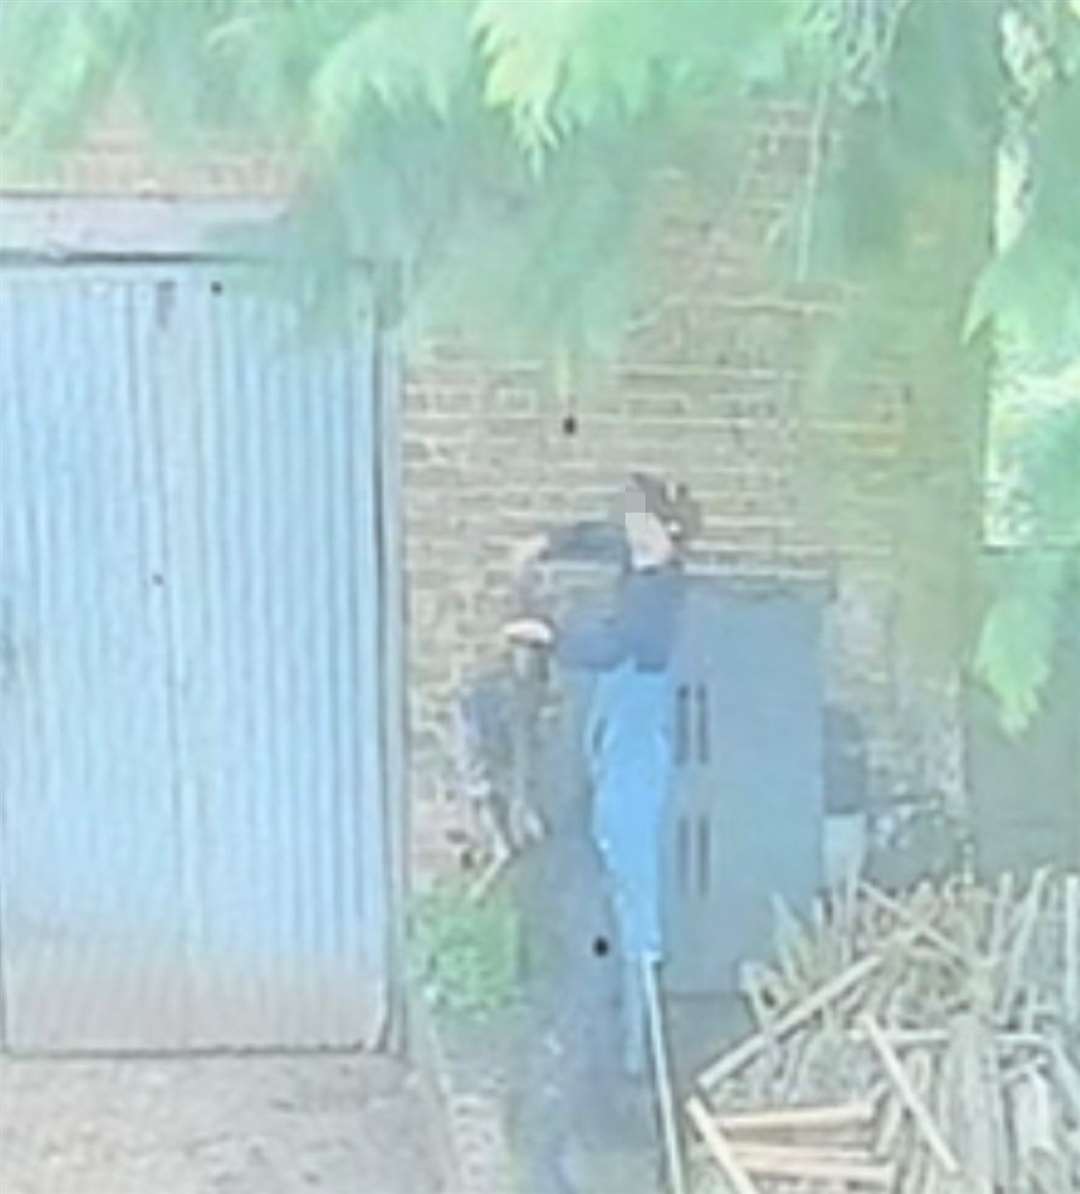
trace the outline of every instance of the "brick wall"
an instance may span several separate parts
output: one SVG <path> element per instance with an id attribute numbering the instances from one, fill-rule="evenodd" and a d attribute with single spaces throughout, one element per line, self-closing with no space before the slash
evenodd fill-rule
<path id="1" fill-rule="evenodd" d="M 703 551 L 737 569 L 777 574 L 821 567 L 826 550 L 839 560 L 838 595 L 826 627 L 827 680 L 835 696 L 860 710 L 871 722 L 873 764 L 886 784 L 903 772 L 890 636 L 889 542 L 880 500 L 868 495 L 846 517 L 843 530 L 826 525 L 804 483 L 800 462 L 826 442 L 833 453 L 888 458 L 899 436 L 897 379 L 887 371 L 867 378 L 857 418 L 824 424 L 809 417 L 802 394 L 811 349 L 837 310 L 837 296 L 773 284 L 763 266 L 766 243 L 790 216 L 790 199 L 804 183 L 808 146 L 803 113 L 773 108 L 763 114 L 746 167 L 711 211 L 694 202 L 678 177 L 660 178 L 653 210 L 651 292 L 628 329 L 626 350 L 618 368 L 572 396 L 577 433 L 564 432 L 566 405 L 532 362 L 493 362 L 452 338 L 429 345 L 409 363 L 406 399 L 406 530 L 410 611 L 410 681 L 417 864 L 420 872 L 447 859 L 446 831 L 459 812 L 445 801 L 446 722 L 451 700 L 472 671 L 497 654 L 499 625 L 510 609 L 507 551 L 518 538 L 549 525 L 600 514 L 629 469 L 652 469 L 690 483 L 708 518 Z M 143 151 L 138 119 L 117 106 L 82 147 L 46 178 L 22 178 L 0 169 L 0 190 L 84 195 L 246 197 L 286 193 L 295 180 L 286 158 L 217 146 L 200 167 L 171 166 Z"/>
<path id="2" fill-rule="evenodd" d="M 289 193 L 297 185 L 297 166 L 282 149 L 257 151 L 248 144 L 227 143 L 223 138 L 208 139 L 197 161 L 150 151 L 150 140 L 137 113 L 118 96 L 102 113 L 79 146 L 61 156 L 23 163 L 10 154 L 0 159 L 0 191 L 9 194 L 27 193 L 129 198 L 133 197 L 236 198 L 274 197 Z"/>
<path id="3" fill-rule="evenodd" d="M 780 575 L 829 567 L 833 544 L 802 502 L 797 463 L 805 439 L 797 409 L 798 380 L 779 371 L 733 367 L 690 369 L 649 364 L 620 371 L 613 395 L 580 404 L 574 436 L 563 431 L 563 411 L 546 395 L 534 369 L 482 370 L 475 362 L 415 362 L 409 376 L 406 411 L 406 536 L 410 608 L 409 636 L 413 771 L 420 853 L 427 861 L 454 809 L 439 808 L 444 793 L 447 715 L 452 699 L 473 672 L 499 655 L 499 626 L 513 611 L 508 553 L 515 541 L 554 524 L 603 515 L 613 493 L 632 469 L 649 469 L 688 482 L 705 509 L 706 529 L 696 554 L 738 570 Z M 877 533 L 868 511 L 861 538 L 838 546 L 838 596 L 828 625 L 829 686 L 838 697 L 872 715 L 876 768 L 893 769 L 888 613 L 890 601 L 887 539 Z"/>
<path id="4" fill-rule="evenodd" d="M 867 377 L 857 416 L 824 424 L 805 409 L 804 384 L 814 343 L 838 310 L 835 297 L 797 288 L 779 289 L 763 268 L 764 242 L 802 178 L 802 124 L 789 113 L 773 113 L 758 138 L 748 180 L 722 212 L 702 212 L 687 204 L 676 179 L 670 180 L 657 222 L 654 294 L 631 326 L 623 359 L 585 392 L 557 397 L 545 372 L 531 363 L 493 363 L 453 341 L 431 345 L 409 363 L 406 399 L 406 537 L 409 573 L 413 767 L 418 870 L 436 865 L 457 810 L 446 802 L 447 712 L 463 682 L 500 651 L 499 626 L 512 611 L 507 554 L 515 541 L 547 526 L 604 513 L 614 491 L 632 469 L 654 470 L 689 484 L 707 516 L 701 553 L 737 569 L 779 573 L 821 566 L 828 556 L 837 563 L 838 598 L 830 611 L 825 638 L 831 694 L 868 716 L 872 733 L 872 764 L 884 785 L 894 781 L 899 769 L 890 650 L 890 548 L 883 497 L 868 494 L 846 513 L 843 528 L 826 525 L 800 466 L 826 440 L 834 453 L 888 457 L 900 439 L 900 385 L 886 373 Z M 564 422 L 569 407 L 576 418 L 572 435 Z"/>

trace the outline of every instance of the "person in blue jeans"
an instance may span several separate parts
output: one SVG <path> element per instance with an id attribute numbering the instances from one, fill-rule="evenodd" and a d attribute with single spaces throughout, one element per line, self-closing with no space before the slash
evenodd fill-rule
<path id="1" fill-rule="evenodd" d="M 527 617 L 509 623 L 505 632 L 511 641 L 550 649 L 561 666 L 594 674 L 595 680 L 584 731 L 584 747 L 593 793 L 590 830 L 608 878 L 619 939 L 625 1069 L 634 1077 L 644 1072 L 647 1041 L 643 967 L 662 961 L 660 842 L 673 769 L 671 706 L 668 672 L 677 636 L 685 585 L 678 550 L 688 530 L 662 481 L 639 473 L 627 483 L 621 504 L 623 569 L 613 609 L 603 616 L 584 616 L 557 626 L 545 618 Z M 573 554 L 574 531 L 533 541 L 518 563 Z M 607 554 L 611 544 L 599 544 L 594 534 L 593 545 Z"/>

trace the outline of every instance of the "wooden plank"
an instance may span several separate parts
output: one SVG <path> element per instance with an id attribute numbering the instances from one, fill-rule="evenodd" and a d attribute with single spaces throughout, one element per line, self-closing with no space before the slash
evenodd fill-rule
<path id="1" fill-rule="evenodd" d="M 698 1085 L 706 1092 L 765 1052 L 773 1041 L 788 1035 L 840 997 L 869 978 L 881 968 L 885 960 L 883 955 L 875 954 L 862 960 L 803 1000 L 773 1024 L 770 1033 L 757 1033 L 707 1067 L 697 1078 Z"/>
<path id="2" fill-rule="evenodd" d="M 950 1176 L 957 1176 L 960 1171 L 959 1163 L 941 1134 L 925 1103 L 919 1096 L 908 1074 L 899 1058 L 872 1017 L 864 1016 L 860 1023 L 881 1061 L 899 1096 L 910 1114 L 928 1146 L 942 1168 Z"/>
<path id="3" fill-rule="evenodd" d="M 875 1139 L 873 1151 L 876 1156 L 885 1157 L 893 1155 L 904 1125 L 904 1104 L 895 1094 L 886 1101 Z"/>
<path id="4" fill-rule="evenodd" d="M 1076 1126 L 1080 1127 L 1080 1069 L 1075 1065 L 1061 1042 L 1056 1040 L 1050 1043 L 1050 1048 L 1058 1083 L 1058 1089 L 1069 1107 L 1072 1119 Z"/>
<path id="5" fill-rule="evenodd" d="M 731 1145 L 724 1134 L 717 1126 L 701 1099 L 693 1095 L 686 1103 L 686 1112 L 700 1135 L 713 1159 L 733 1189 L 734 1194 L 760 1194 L 760 1190 L 737 1159 Z"/>
<path id="6" fill-rule="evenodd" d="M 999 1132 L 1004 1130 L 998 1057 L 993 1048 L 991 1028 L 975 1012 L 963 1011 L 952 1017 L 950 1029 L 953 1038 L 949 1048 L 949 1071 L 952 1077 L 948 1111 L 943 1120 L 953 1149 L 974 1192 L 991 1192 L 1002 1185 L 997 1167 L 1000 1154 Z"/>
<path id="7" fill-rule="evenodd" d="M 841 1104 L 781 1107 L 717 1116 L 715 1121 L 722 1131 L 731 1135 L 751 1133 L 821 1131 L 867 1126 L 873 1122 L 876 1108 L 872 1102 L 859 1100 Z"/>
<path id="8" fill-rule="evenodd" d="M 966 965 L 969 960 L 963 949 L 946 937 L 932 926 L 921 922 L 917 915 L 866 880 L 860 882 L 859 889 L 866 898 L 907 926 L 918 929 L 920 936 L 950 957 Z"/>
<path id="9" fill-rule="evenodd" d="M 894 1049 L 901 1050 L 941 1047 L 947 1046 L 950 1042 L 950 1033 L 943 1029 L 921 1030 L 882 1030 L 882 1035 Z M 1003 1032 L 995 1034 L 994 1043 L 999 1050 L 1004 1051 L 1025 1048 L 1044 1052 L 1050 1048 L 1051 1043 L 1045 1035 L 1037 1032 Z M 851 1040 L 862 1043 L 867 1040 L 866 1033 L 856 1028 L 849 1033 Z"/>
<path id="10" fill-rule="evenodd" d="M 1080 1027 L 1080 875 L 1071 874 L 1066 877 L 1063 890 L 1064 910 L 1064 1009 L 1068 1024 L 1074 1028 Z"/>
<path id="11" fill-rule="evenodd" d="M 1035 874 L 1018 914 L 1018 924 L 1013 946 L 1007 958 L 998 1011 L 999 1018 L 1007 1020 L 1020 990 L 1024 971 L 1050 873 L 1049 869 L 1043 867 Z"/>
<path id="12" fill-rule="evenodd" d="M 902 1143 L 902 1154 L 897 1159 L 898 1169 L 900 1174 L 898 1194 L 926 1194 L 932 1180 L 938 1176 L 933 1160 L 917 1132 L 913 1130 Z M 920 1098 L 929 1104 L 934 1095 L 937 1076 L 937 1066 L 934 1058 L 928 1053 L 920 1053 L 912 1057 L 909 1062 L 913 1083 Z"/>
<path id="13" fill-rule="evenodd" d="M 1007 873 L 1000 877 L 995 897 L 988 952 L 991 959 L 998 959 L 1003 955 L 1008 925 L 1008 914 L 1013 905 L 1015 880 L 1011 873 Z"/>
<path id="14" fill-rule="evenodd" d="M 756 1033 L 708 1066 L 697 1077 L 697 1085 L 706 1094 L 724 1080 L 754 1060 L 769 1048 L 772 1040 L 780 1040 L 870 978 L 884 966 L 888 950 L 909 946 L 925 934 L 929 926 L 922 920 L 918 920 L 892 938 L 881 951 L 864 958 L 808 996 L 773 1024 L 769 1034 Z"/>
<path id="15" fill-rule="evenodd" d="M 788 1148 L 777 1146 L 739 1146 L 734 1148 L 734 1159 L 748 1175 L 765 1179 L 784 1178 L 819 1184 L 856 1184 L 888 1191 L 892 1189 L 896 1175 L 895 1166 L 887 1162 L 879 1162 L 864 1154 L 801 1148 Z"/>
<path id="16" fill-rule="evenodd" d="M 1023 1081 L 1016 1084 L 1011 1090 L 1012 1115 L 1019 1165 L 1023 1168 L 1029 1168 L 1038 1155 L 1051 1158 L 1058 1157 L 1054 1111 L 1051 1089 L 1048 1082 L 1041 1074 L 1033 1072 L 1026 1075 Z"/>
<path id="17" fill-rule="evenodd" d="M 879 1120 L 874 1145 L 874 1154 L 880 1157 L 892 1156 L 904 1122 L 904 1103 L 890 1087 L 890 1092 Z M 908 1062 L 916 1072 L 920 1057 L 924 1058 L 926 1054 L 916 1053 Z"/>

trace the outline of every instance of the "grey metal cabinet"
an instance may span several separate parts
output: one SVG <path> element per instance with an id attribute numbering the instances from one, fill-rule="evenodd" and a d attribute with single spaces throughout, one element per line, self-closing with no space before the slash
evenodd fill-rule
<path id="1" fill-rule="evenodd" d="M 796 914 L 807 915 L 823 884 L 824 769 L 824 702 L 820 642 L 824 594 L 822 584 L 807 581 L 784 585 L 711 576 L 690 568 L 676 652 L 669 670 L 669 729 L 674 747 L 675 771 L 661 853 L 667 958 L 663 982 L 674 995 L 712 995 L 737 990 L 741 962 L 768 958 L 774 944 L 774 898 L 781 897 Z M 564 745 L 560 779 L 570 805 L 589 800 L 581 737 L 593 686 L 587 673 L 566 675 L 559 735 Z M 553 564 L 548 580 L 553 606 L 562 618 L 576 607 L 604 608 L 606 591 L 617 580 L 612 569 Z"/>
<path id="2" fill-rule="evenodd" d="M 820 603 L 806 594 L 721 585 L 705 580 L 691 584 L 678 652 L 672 668 L 672 719 L 676 767 L 664 852 L 666 936 L 670 946 L 664 981 L 675 994 L 705 994 L 736 990 L 740 963 L 767 958 L 773 946 L 774 898 L 781 897 L 797 914 L 807 912 L 822 883 L 823 768 L 822 683 L 818 652 Z"/>

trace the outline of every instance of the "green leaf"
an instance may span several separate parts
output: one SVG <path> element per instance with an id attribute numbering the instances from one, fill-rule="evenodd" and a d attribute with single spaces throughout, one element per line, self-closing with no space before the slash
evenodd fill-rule
<path id="1" fill-rule="evenodd" d="M 572 49 L 591 14 L 590 5 L 568 0 L 551 0 L 543 4 L 522 4 L 507 0 L 481 0 L 474 13 L 473 28 L 487 62 L 486 101 L 494 108 L 508 110 L 517 137 L 527 153 L 534 156 L 554 144 L 557 138 L 553 108 Z"/>
<path id="2" fill-rule="evenodd" d="M 414 0 L 410 3 L 363 14 L 343 39 L 327 56 L 311 83 L 312 107 L 311 124 L 317 141 L 331 152 L 339 152 L 360 124 L 365 107 L 374 101 L 392 113 L 413 104 L 425 105 L 442 119 L 448 118 L 453 100 L 467 80 L 472 60 L 467 21 L 468 11 L 462 0 Z"/>
<path id="3" fill-rule="evenodd" d="M 1031 130 L 1031 191 L 1029 208 L 1021 233 L 1005 253 L 991 261 L 975 285 L 966 323 L 966 334 L 970 336 L 988 321 L 1043 368 L 1054 368 L 1080 356 L 1080 76 L 1052 86 L 1042 99 Z"/>
<path id="4" fill-rule="evenodd" d="M 1051 675 L 1061 610 L 1060 603 L 1069 576 L 1069 557 L 1065 552 L 1029 550 L 1012 555 L 1002 566 L 999 595 L 993 603 L 981 633 L 975 661 L 975 674 L 985 682 L 998 700 L 1003 727 L 1013 736 L 1023 732 L 1039 710 L 1041 695 Z"/>
<path id="5" fill-rule="evenodd" d="M 706 87 L 737 90 L 751 80 L 776 79 L 787 38 L 793 35 L 803 0 L 757 0 L 752 4 L 726 0 L 651 0 L 620 3 L 615 0 L 547 0 L 543 3 L 523 3 L 519 0 L 480 0 L 472 23 L 487 63 L 486 102 L 508 113 L 517 141 L 535 163 L 567 136 L 602 123 L 643 117 L 670 88 L 688 93 Z"/>
<path id="6" fill-rule="evenodd" d="M 65 5 L 52 0 L 10 0 L 0 7 L 0 127 L 8 154 L 28 148 L 49 151 L 73 143 L 111 84 L 124 47 L 127 21 L 134 13 L 130 5 L 89 0 L 84 4 Z"/>
<path id="7" fill-rule="evenodd" d="M 444 881 L 415 901 L 410 918 L 410 950 L 413 973 L 434 989 L 442 1006 L 451 1011 L 472 1014 L 497 1010 L 513 1003 L 517 992 L 520 927 L 513 896 L 504 891 L 494 891 L 481 903 L 472 902 L 462 881 Z"/>
<path id="8" fill-rule="evenodd" d="M 1036 226 L 1028 225 L 1004 253 L 992 259 L 975 282 L 966 316 L 964 334 L 969 340 L 989 322 L 993 322 L 999 332 L 1016 345 L 1018 350 L 1045 368 L 1060 366 L 1080 353 L 1080 246 L 1044 236 Z"/>

